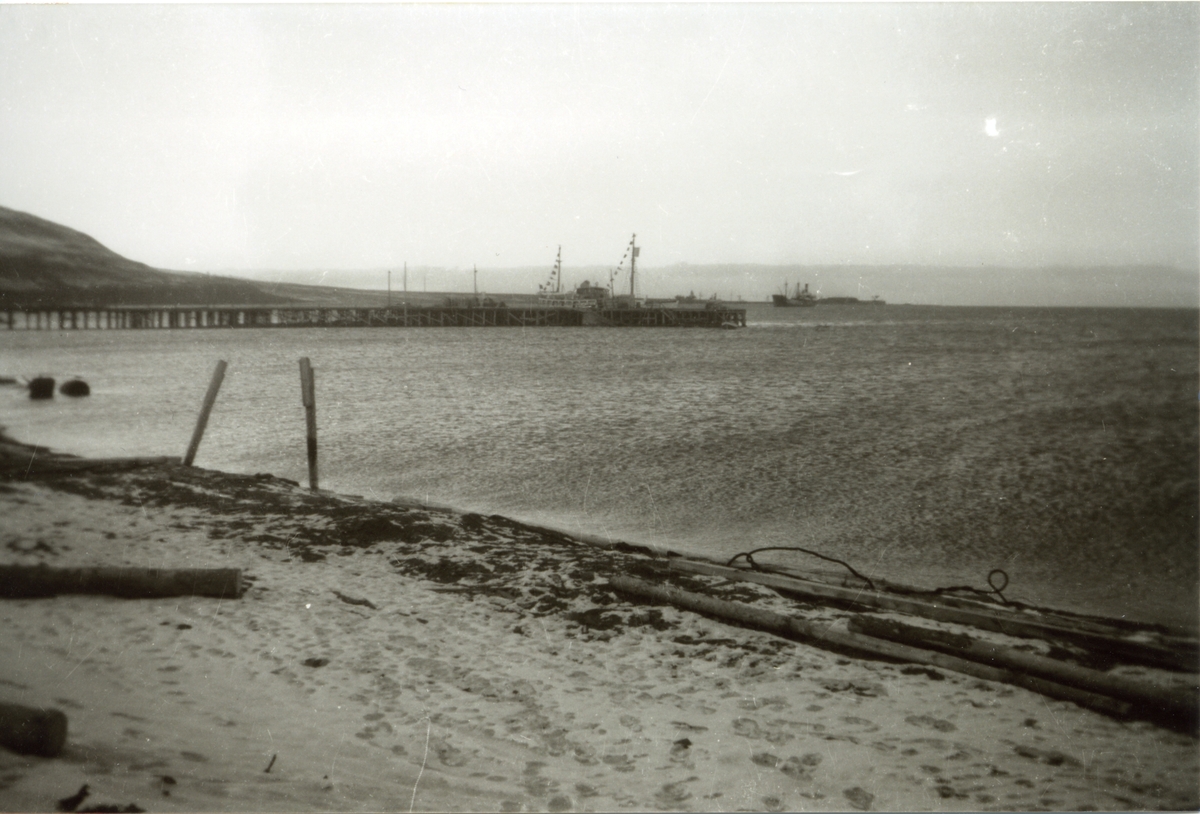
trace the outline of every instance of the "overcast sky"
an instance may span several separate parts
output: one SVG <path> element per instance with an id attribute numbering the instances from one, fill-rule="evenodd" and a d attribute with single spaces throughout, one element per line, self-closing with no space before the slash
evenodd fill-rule
<path id="1" fill-rule="evenodd" d="M 1161 264 L 1192 271 L 1198 268 L 1198 7 L 1195 3 L 984 4 L 550 5 L 0 5 L 0 203 L 83 230 L 125 256 L 171 269 L 357 269 L 409 265 L 549 266 L 560 243 L 566 264 L 616 264 L 636 231 L 646 264 L 678 263 Z"/>

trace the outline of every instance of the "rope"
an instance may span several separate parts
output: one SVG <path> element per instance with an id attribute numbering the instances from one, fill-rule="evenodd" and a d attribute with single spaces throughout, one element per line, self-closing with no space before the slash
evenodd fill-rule
<path id="1" fill-rule="evenodd" d="M 876 590 L 874 583 L 867 577 L 860 573 L 847 563 L 841 560 L 824 555 L 814 551 L 798 547 L 765 547 L 737 554 L 728 561 L 727 566 L 732 566 L 739 558 L 744 557 L 749 565 L 757 571 L 770 571 L 770 569 L 760 567 L 754 560 L 752 555 L 759 552 L 775 550 L 796 551 L 808 554 L 824 560 L 840 564 L 855 576 L 867 583 L 871 590 Z"/>
<path id="2" fill-rule="evenodd" d="M 996 595 L 1003 605 L 1015 607 L 1028 607 L 1009 600 L 1002 594 L 1009 584 L 1009 578 L 1006 572 L 1001 569 L 993 569 L 986 578 L 991 590 L 985 590 L 966 585 L 960 586 L 952 586 L 927 590 L 910 591 L 905 593 L 929 595 L 939 595 L 954 592 L 964 591 L 984 596 Z M 998 586 L 994 580 L 998 574 L 1003 578 L 1003 582 Z"/>
<path id="3" fill-rule="evenodd" d="M 969 592 L 984 596 L 995 595 L 1003 605 L 1020 608 L 1028 606 L 1008 600 L 1002 593 L 1009 586 L 1009 575 L 1003 570 L 998 568 L 988 572 L 987 579 L 990 590 L 985 590 L 966 585 L 945 587 L 925 590 L 899 590 L 899 592 L 911 595 L 938 595 L 955 592 Z M 800 552 L 841 565 L 856 577 L 864 581 L 871 590 L 878 590 L 873 581 L 842 560 L 800 547 L 763 547 L 734 555 L 725 565 L 731 568 L 736 561 L 743 557 L 753 570 L 768 573 L 775 573 L 787 576 L 785 572 L 761 566 L 752 558 L 754 554 L 766 551 L 789 551 Z M 1002 578 L 1002 583 L 997 585 L 997 578 Z"/>

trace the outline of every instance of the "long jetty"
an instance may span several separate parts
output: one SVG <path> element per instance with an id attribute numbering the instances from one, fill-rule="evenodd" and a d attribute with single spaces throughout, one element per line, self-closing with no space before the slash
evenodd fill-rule
<path id="1" fill-rule="evenodd" d="M 699 309 L 661 307 L 593 308 L 449 305 L 439 306 L 346 307 L 211 307 L 173 306 L 55 307 L 0 310 L 8 330 L 96 330 L 321 327 L 540 327 L 603 326 L 626 327 L 745 327 L 746 310 L 722 307 Z"/>

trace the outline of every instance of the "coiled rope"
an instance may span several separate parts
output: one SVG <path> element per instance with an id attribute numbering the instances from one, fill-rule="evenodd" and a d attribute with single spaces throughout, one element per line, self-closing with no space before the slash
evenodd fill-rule
<path id="1" fill-rule="evenodd" d="M 764 572 L 783 573 L 759 566 L 753 558 L 753 554 L 768 551 L 796 551 L 808 554 L 824 560 L 840 564 L 855 576 L 867 583 L 871 590 L 876 590 L 875 584 L 867 577 L 859 572 L 846 562 L 814 551 L 798 547 L 764 547 L 740 553 L 728 560 L 727 567 L 731 566 L 740 558 L 744 557 L 749 565 L 755 570 Z"/>
<path id="2" fill-rule="evenodd" d="M 996 568 L 988 573 L 987 580 L 990 590 L 979 589 L 969 585 L 951 586 L 932 589 L 898 589 L 898 592 L 910 595 L 938 595 L 959 592 L 968 592 L 987 597 L 995 595 L 1004 606 L 1025 607 L 1024 605 L 1010 601 L 1002 594 L 1009 584 L 1009 575 L 1002 569 Z M 870 590 L 879 590 L 874 582 L 845 561 L 800 547 L 771 546 L 735 554 L 725 565 L 730 568 L 742 557 L 752 569 L 764 573 L 772 573 L 788 576 L 786 572 L 762 566 L 754 560 L 753 554 L 769 551 L 786 551 L 799 552 L 841 565 L 856 577 L 866 583 Z"/>

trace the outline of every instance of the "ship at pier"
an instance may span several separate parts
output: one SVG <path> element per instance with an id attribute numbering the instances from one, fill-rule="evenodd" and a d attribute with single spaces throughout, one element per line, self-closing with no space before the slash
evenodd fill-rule
<path id="1" fill-rule="evenodd" d="M 636 234 L 634 234 L 617 268 L 610 271 L 608 287 L 586 279 L 573 290 L 564 290 L 560 246 L 547 283 L 539 286 L 538 304 L 547 307 L 556 307 L 605 310 L 643 307 L 646 303 L 645 298 L 636 295 L 636 261 L 641 252 L 636 243 Z M 627 258 L 629 262 L 629 273 L 630 285 L 629 294 L 616 294 L 615 281 L 622 271 Z"/>

